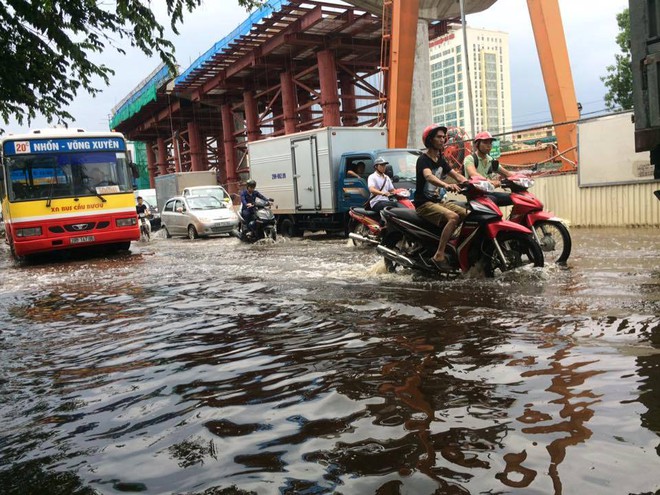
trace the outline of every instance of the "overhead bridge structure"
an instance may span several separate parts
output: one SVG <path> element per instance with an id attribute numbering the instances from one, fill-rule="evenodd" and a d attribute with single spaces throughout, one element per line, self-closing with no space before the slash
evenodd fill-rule
<path id="1" fill-rule="evenodd" d="M 413 76 L 428 70 L 428 38 L 444 34 L 448 21 L 458 21 L 462 4 L 464 14 L 482 11 L 497 0 L 352 0 L 269 0 L 231 33 L 219 41 L 180 74 L 174 74 L 165 66 L 159 67 L 114 108 L 110 127 L 132 140 L 146 143 L 149 176 L 152 187 L 156 176 L 173 172 L 215 170 L 219 180 L 233 192 L 249 169 L 247 142 L 327 126 L 388 126 L 390 147 L 406 147 L 410 114 L 419 120 L 411 123 L 412 135 L 420 135 L 415 128 L 430 122 L 430 103 L 415 97 L 415 91 L 430 93 L 430 79 L 413 82 Z M 558 0 L 528 0 L 530 10 L 542 1 L 556 4 Z M 551 47 L 558 43 L 546 36 L 539 42 Z M 423 61 L 415 68 L 414 59 Z"/>
<path id="2" fill-rule="evenodd" d="M 231 33 L 212 47 L 179 76 L 172 75 L 166 67 L 160 67 L 114 109 L 111 127 L 133 140 L 146 142 L 149 177 L 176 171 L 197 171 L 216 168 L 220 182 L 233 186 L 239 179 L 239 174 L 247 170 L 246 145 L 249 141 L 326 126 L 384 125 L 384 95 L 379 79 L 381 60 L 381 17 L 343 3 L 315 1 L 289 1 L 271 0 L 266 7 L 258 10 Z"/>

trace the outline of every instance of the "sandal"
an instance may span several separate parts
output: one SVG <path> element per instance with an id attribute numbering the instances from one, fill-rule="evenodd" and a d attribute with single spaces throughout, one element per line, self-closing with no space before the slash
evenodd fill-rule
<path id="1" fill-rule="evenodd" d="M 441 260 L 437 260 L 433 258 L 430 258 L 431 263 L 435 266 L 435 268 L 442 272 L 450 272 L 454 271 L 453 267 L 445 260 L 447 259 Z"/>

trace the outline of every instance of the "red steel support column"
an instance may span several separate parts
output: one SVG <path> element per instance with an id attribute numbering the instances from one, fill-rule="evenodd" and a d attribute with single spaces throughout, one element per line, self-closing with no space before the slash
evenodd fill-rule
<path id="1" fill-rule="evenodd" d="M 573 122 L 579 120 L 579 113 L 561 15 L 558 0 L 527 0 L 533 30 L 552 117 L 555 124 L 569 121 Z M 554 127 L 559 151 L 567 158 L 562 162 L 561 171 L 575 171 L 578 158 L 577 149 L 577 123 Z"/>
<path id="2" fill-rule="evenodd" d="M 203 148 L 201 144 L 201 139 L 199 129 L 197 122 L 192 121 L 187 124 L 189 144 L 190 145 L 191 171 L 204 171 L 204 163 Z"/>
<path id="3" fill-rule="evenodd" d="M 358 122 L 356 110 L 355 89 L 352 77 L 345 73 L 340 76 L 341 99 L 342 119 L 342 126 L 356 126 Z"/>
<path id="4" fill-rule="evenodd" d="M 339 108 L 340 106 L 337 83 L 337 73 L 334 55 L 330 50 L 324 50 L 317 53 L 318 68 L 320 81 L 321 97 L 321 105 L 323 112 L 323 126 L 340 126 L 340 113 Z"/>
<path id="5" fill-rule="evenodd" d="M 157 140 L 157 155 L 158 157 L 157 166 L 159 170 L 159 175 L 165 175 L 168 173 L 167 168 L 167 155 L 166 144 L 164 138 L 159 137 Z"/>
<path id="6" fill-rule="evenodd" d="M 311 129 L 311 124 L 309 123 L 313 118 L 313 114 L 310 106 L 299 111 L 300 119 L 302 125 L 299 128 L 300 131 L 303 131 Z M 308 91 L 301 88 L 298 89 L 297 96 L 297 100 L 300 107 L 310 102 L 311 100 L 311 96 Z"/>
<path id="7" fill-rule="evenodd" d="M 296 109 L 295 88 L 292 75 L 289 71 L 280 73 L 281 91 L 284 127 L 285 134 L 291 134 L 296 132 Z"/>
<path id="8" fill-rule="evenodd" d="M 147 164 L 147 168 L 149 177 L 150 188 L 155 188 L 155 178 L 157 169 L 156 160 L 156 156 L 153 148 L 154 144 L 152 141 L 146 143 Z"/>
<path id="9" fill-rule="evenodd" d="M 223 136 L 226 178 L 227 182 L 227 189 L 230 195 L 238 193 L 238 178 L 236 174 L 236 160 L 234 130 L 234 124 L 231 104 L 223 104 L 221 108 L 221 112 L 223 131 Z"/>
<path id="10" fill-rule="evenodd" d="M 261 136 L 261 132 L 258 125 L 258 109 L 256 100 L 253 93 L 250 91 L 244 91 L 243 96 L 247 138 L 248 142 L 259 140 Z"/>
<path id="11" fill-rule="evenodd" d="M 388 148 L 403 148 L 407 147 L 413 76 L 419 4 L 419 0 L 393 0 L 392 29 L 390 52 L 389 102 L 387 112 L 388 138 Z"/>

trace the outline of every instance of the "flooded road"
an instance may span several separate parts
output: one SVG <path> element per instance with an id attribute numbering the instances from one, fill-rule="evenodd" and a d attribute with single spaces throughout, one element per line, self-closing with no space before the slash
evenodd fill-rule
<path id="1" fill-rule="evenodd" d="M 345 239 L 315 237 L 248 246 L 232 238 L 191 241 L 158 237 L 149 244 L 134 243 L 129 255 L 15 265 L 4 246 L 0 250 L 0 420 L 0 494 L 380 494 L 639 494 L 660 491 L 660 237 L 657 229 L 613 230 L 575 229 L 568 270 L 555 267 L 524 270 L 495 279 L 434 280 L 405 274 L 387 274 L 374 251 L 350 246 Z"/>

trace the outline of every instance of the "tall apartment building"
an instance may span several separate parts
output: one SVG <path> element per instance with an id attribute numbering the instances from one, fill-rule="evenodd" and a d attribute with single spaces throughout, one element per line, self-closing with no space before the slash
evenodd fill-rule
<path id="1" fill-rule="evenodd" d="M 471 76 L 472 94 L 475 122 L 475 132 L 487 130 L 494 134 L 503 133 L 512 129 L 511 93 L 508 37 L 508 33 L 467 27 L 467 47 Z M 434 122 L 463 128 L 467 133 L 471 133 L 470 111 L 468 105 L 467 72 L 463 42 L 462 26 L 450 27 L 448 34 L 430 41 L 432 113 Z"/>

